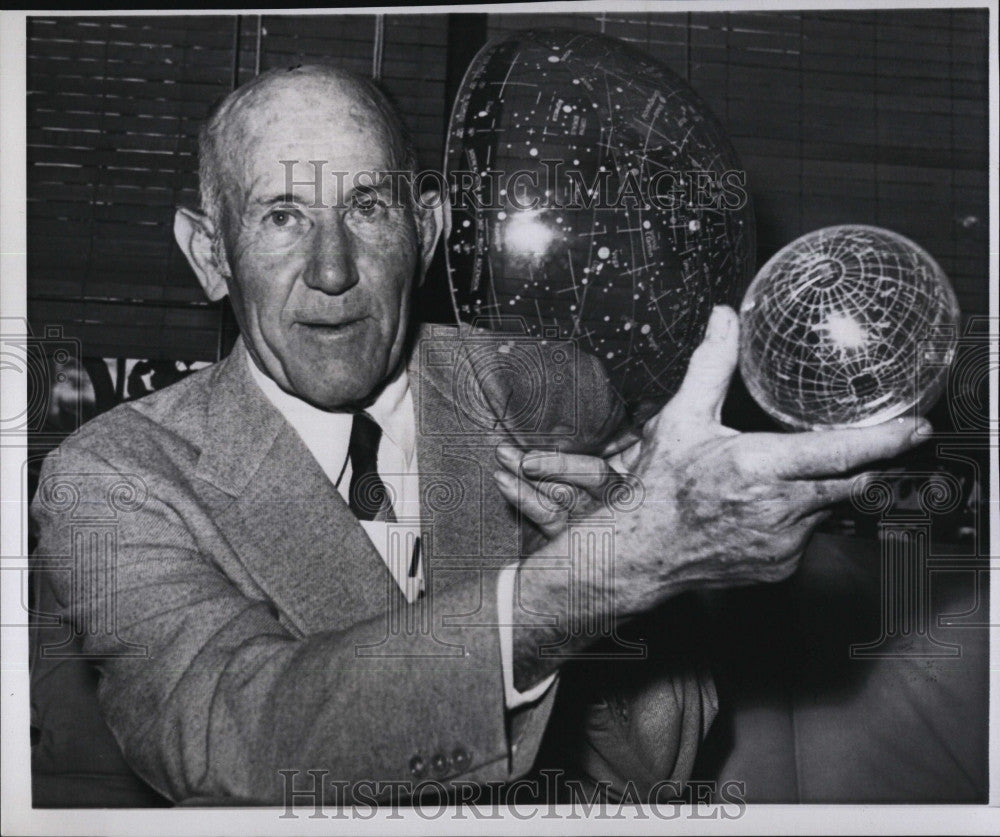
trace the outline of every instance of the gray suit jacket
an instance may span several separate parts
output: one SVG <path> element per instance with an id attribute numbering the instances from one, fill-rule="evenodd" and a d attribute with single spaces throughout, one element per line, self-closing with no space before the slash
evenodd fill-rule
<path id="1" fill-rule="evenodd" d="M 497 388 L 476 389 L 476 376 L 461 377 L 454 330 L 422 335 L 410 368 L 416 410 L 428 593 L 417 605 L 406 605 L 380 556 L 298 436 L 253 383 L 241 345 L 224 361 L 150 397 L 117 408 L 86 425 L 45 462 L 32 510 L 40 531 L 38 558 L 64 560 L 68 571 L 51 575 L 57 601 L 73 624 L 86 656 L 99 661 L 101 712 L 133 769 L 169 799 L 283 803 L 284 770 L 326 770 L 334 780 L 505 780 L 529 770 L 550 712 L 555 689 L 536 705 L 510 714 L 504 704 L 495 596 L 496 571 L 526 551 L 515 515 L 493 485 L 495 444 L 509 439 L 509 427 L 470 414 L 501 406 Z M 615 409 L 585 363 L 571 390 L 547 383 L 545 400 L 522 430 L 554 427 L 587 448 L 599 417 Z"/>

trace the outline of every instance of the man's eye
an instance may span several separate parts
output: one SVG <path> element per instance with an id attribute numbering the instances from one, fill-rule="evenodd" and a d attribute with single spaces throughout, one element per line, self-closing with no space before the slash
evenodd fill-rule
<path id="1" fill-rule="evenodd" d="M 364 218 L 372 218 L 377 216 L 388 207 L 386 202 L 376 195 L 372 193 L 362 193 L 353 197 L 352 202 L 352 211 Z"/>
<path id="2" fill-rule="evenodd" d="M 274 227 L 285 228 L 292 226 L 297 223 L 298 219 L 295 214 L 287 210 L 274 210 L 268 214 L 268 220 Z"/>

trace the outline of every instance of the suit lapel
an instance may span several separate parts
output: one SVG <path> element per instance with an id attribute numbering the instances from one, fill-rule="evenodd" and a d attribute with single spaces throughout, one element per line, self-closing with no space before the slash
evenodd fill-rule
<path id="1" fill-rule="evenodd" d="M 454 389 L 456 382 L 469 384 L 465 378 L 457 379 L 455 373 L 461 362 L 462 341 L 456 328 L 425 325 L 411 357 L 409 373 L 415 413 L 421 496 L 422 528 L 431 535 L 428 553 L 430 570 L 445 570 L 451 565 L 499 567 L 517 558 L 519 551 L 516 517 L 496 487 L 492 474 L 499 466 L 495 458 L 496 447 L 506 437 L 470 425 L 467 417 L 461 415 Z"/>
<path id="2" fill-rule="evenodd" d="M 291 426 L 270 403 L 250 377 L 247 352 L 240 341 L 220 367 L 210 401 L 205 444 L 198 465 L 198 475 L 235 499 L 217 517 L 218 524 L 247 570 L 284 615 L 303 634 L 343 628 L 379 612 L 385 612 L 386 594 L 393 582 L 382 560 L 344 501 Z"/>

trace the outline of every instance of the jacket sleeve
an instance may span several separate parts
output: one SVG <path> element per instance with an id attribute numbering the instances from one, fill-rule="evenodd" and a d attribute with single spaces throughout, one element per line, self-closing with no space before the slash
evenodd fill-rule
<path id="1" fill-rule="evenodd" d="M 365 658 L 357 649 L 378 642 L 384 634 L 385 617 L 335 632 L 296 637 L 280 620 L 269 602 L 248 597 L 199 550 L 175 495 L 158 491 L 134 463 L 116 466 L 79 443 L 46 460 L 32 510 L 41 531 L 37 556 L 62 558 L 70 571 L 53 575 L 52 584 L 62 613 L 68 616 L 88 658 L 95 660 L 101 672 L 99 698 L 102 713 L 132 768 L 169 799 L 284 804 L 288 787 L 311 788 L 316 781 L 343 783 L 339 799 L 365 801 L 403 795 L 420 782 L 503 781 L 528 771 L 550 710 L 554 689 L 539 704 L 518 711 L 512 719 L 505 710 L 496 615 L 495 580 L 490 575 L 434 593 L 430 608 L 433 630 L 406 633 L 392 658 Z M 476 626 L 449 626 L 448 616 L 480 612 Z M 461 652 L 441 655 L 442 644 Z"/>

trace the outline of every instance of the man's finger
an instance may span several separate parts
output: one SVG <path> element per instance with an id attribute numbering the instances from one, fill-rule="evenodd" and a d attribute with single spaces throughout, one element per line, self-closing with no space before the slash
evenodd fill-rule
<path id="1" fill-rule="evenodd" d="M 846 474 L 871 462 L 894 457 L 928 439 L 931 424 L 922 418 L 915 425 L 912 418 L 899 418 L 873 427 L 809 432 L 784 436 L 768 434 L 772 442 L 762 446 L 760 452 L 776 475 L 786 479 L 804 479 Z"/>
<path id="2" fill-rule="evenodd" d="M 708 420 L 718 421 L 731 378 L 737 364 L 739 333 L 739 325 L 736 313 L 729 306 L 716 306 L 711 314 L 704 339 L 692 356 L 684 379 L 677 393 L 668 405 L 670 411 L 679 411 L 679 416 L 701 422 Z"/>
<path id="3" fill-rule="evenodd" d="M 495 452 L 496 458 L 499 463 L 510 472 L 515 475 L 519 473 L 521 461 L 524 455 L 522 451 L 512 445 L 501 444 L 496 447 Z"/>
<path id="4" fill-rule="evenodd" d="M 865 472 L 855 476 L 840 478 L 801 481 L 796 483 L 797 488 L 796 492 L 803 500 L 803 517 L 816 511 L 850 498 L 863 496 L 866 488 L 875 476 L 874 472 Z"/>
<path id="5" fill-rule="evenodd" d="M 517 510 L 550 535 L 562 530 L 569 513 L 550 499 L 544 498 L 534 487 L 504 471 L 496 471 L 493 475 L 501 494 Z"/>
<path id="6" fill-rule="evenodd" d="M 600 490 L 608 480 L 611 474 L 610 466 L 601 458 L 587 455 L 556 452 L 529 452 L 522 458 L 521 467 L 526 476 L 533 479 L 554 478 L 590 491 Z"/>
<path id="7" fill-rule="evenodd" d="M 532 490 L 534 494 L 546 508 L 561 511 L 571 512 L 585 505 L 583 490 L 569 483 L 550 478 L 544 478 L 536 483 L 526 479 L 521 480 L 522 485 Z"/>
<path id="8" fill-rule="evenodd" d="M 641 441 L 641 436 L 636 432 L 630 429 L 626 429 L 607 442 L 599 452 L 600 457 L 608 458 L 624 452 L 636 445 Z"/>

